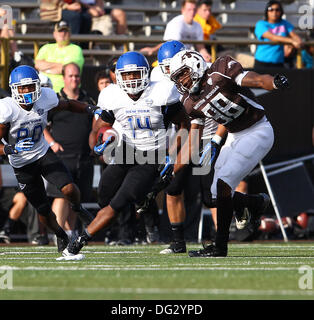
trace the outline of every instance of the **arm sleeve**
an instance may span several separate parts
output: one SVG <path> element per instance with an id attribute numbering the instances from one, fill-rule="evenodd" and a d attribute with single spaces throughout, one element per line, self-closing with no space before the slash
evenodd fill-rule
<path id="1" fill-rule="evenodd" d="M 100 116 L 103 121 L 111 124 L 111 125 L 115 122 L 115 118 L 114 114 L 112 110 L 103 110 Z"/>

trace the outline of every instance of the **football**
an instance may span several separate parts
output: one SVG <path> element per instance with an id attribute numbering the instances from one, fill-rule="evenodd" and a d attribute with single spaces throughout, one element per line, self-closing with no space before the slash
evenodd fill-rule
<path id="1" fill-rule="evenodd" d="M 289 217 L 281 217 L 282 222 L 283 226 L 285 229 L 288 228 L 292 228 L 293 226 L 293 222 L 291 218 Z M 276 222 L 279 228 L 279 223 L 277 219 Z"/>
<path id="2" fill-rule="evenodd" d="M 112 136 L 111 140 L 112 142 L 116 140 L 116 141 L 120 140 L 117 138 L 119 137 L 118 133 L 115 129 L 110 126 L 105 126 L 100 128 L 97 134 L 97 142 L 101 133 L 102 134 L 103 134 L 102 138 L 102 142 L 104 142 L 109 138 L 107 137 Z"/>
<path id="3" fill-rule="evenodd" d="M 303 212 L 299 214 L 296 219 L 297 224 L 303 229 L 306 229 L 308 224 L 308 217 L 307 213 Z"/>
<path id="4" fill-rule="evenodd" d="M 263 217 L 261 219 L 261 223 L 259 227 L 259 230 L 263 232 L 271 233 L 275 233 L 278 229 L 278 226 L 275 220 L 276 219 Z"/>

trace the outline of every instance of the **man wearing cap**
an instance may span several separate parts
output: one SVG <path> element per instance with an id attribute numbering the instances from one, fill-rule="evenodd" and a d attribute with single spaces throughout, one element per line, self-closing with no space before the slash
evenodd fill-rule
<path id="1" fill-rule="evenodd" d="M 42 73 L 50 78 L 55 92 L 59 93 L 64 84 L 62 73 L 62 69 L 63 65 L 73 62 L 77 64 L 80 68 L 81 73 L 82 71 L 84 60 L 82 50 L 80 47 L 74 44 L 70 43 L 70 28 L 66 21 L 59 21 L 55 26 L 54 30 L 53 35 L 56 41 L 56 43 L 47 44 L 41 47 L 35 59 L 35 68 Z"/>

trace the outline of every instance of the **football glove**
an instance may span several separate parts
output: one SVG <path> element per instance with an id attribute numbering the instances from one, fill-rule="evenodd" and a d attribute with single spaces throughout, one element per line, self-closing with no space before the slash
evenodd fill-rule
<path id="1" fill-rule="evenodd" d="M 31 137 L 20 140 L 19 142 L 14 145 L 10 145 L 8 144 L 4 146 L 4 153 L 7 155 L 20 153 L 19 152 L 27 151 L 31 150 L 34 145 L 34 140 L 33 142 Z"/>
<path id="2" fill-rule="evenodd" d="M 206 166 L 213 165 L 217 159 L 218 157 L 221 146 L 217 143 L 214 141 L 212 140 L 206 144 L 203 149 L 199 163 L 202 166 Z"/>
<path id="3" fill-rule="evenodd" d="M 166 180 L 171 179 L 172 175 L 173 177 L 173 172 L 174 166 L 173 162 L 170 156 L 166 156 L 165 163 L 160 165 L 158 170 L 160 174 L 160 176 L 162 180 Z"/>
<path id="4" fill-rule="evenodd" d="M 93 115 L 97 114 L 99 117 L 102 111 L 102 109 L 97 106 L 96 106 L 89 104 L 85 107 L 87 108 L 85 109 L 87 113 Z"/>
<path id="5" fill-rule="evenodd" d="M 288 79 L 286 76 L 278 74 L 277 73 L 274 77 L 273 84 L 274 82 L 274 88 L 277 89 L 288 89 L 290 87 Z"/>
<path id="6" fill-rule="evenodd" d="M 107 138 L 105 142 L 102 142 L 102 140 L 103 134 L 101 133 L 98 138 L 97 144 L 95 146 L 93 150 L 98 155 L 102 155 L 107 146 L 114 140 L 114 136 L 111 136 L 111 135 Z"/>

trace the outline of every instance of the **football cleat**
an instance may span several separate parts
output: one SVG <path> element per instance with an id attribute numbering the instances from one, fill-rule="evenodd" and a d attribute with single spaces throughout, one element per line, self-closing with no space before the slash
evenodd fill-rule
<path id="1" fill-rule="evenodd" d="M 11 240 L 9 234 L 3 230 L 1 230 L 0 233 L 0 243 L 4 243 L 9 244 L 11 243 Z"/>
<path id="2" fill-rule="evenodd" d="M 169 247 L 161 251 L 160 250 L 160 254 L 174 254 L 185 253 L 186 251 L 186 245 L 185 241 L 174 241 L 172 242 L 171 242 Z"/>
<path id="3" fill-rule="evenodd" d="M 188 252 L 189 257 L 206 257 L 204 258 L 213 257 L 226 257 L 228 251 L 227 246 L 223 248 L 221 248 L 217 247 L 213 242 L 213 244 L 206 246 L 203 243 L 203 249 L 197 250 L 198 251 L 194 250 Z"/>
<path id="4" fill-rule="evenodd" d="M 237 229 L 240 230 L 244 229 L 249 223 L 251 220 L 251 215 L 248 209 L 248 208 L 245 207 L 241 216 L 237 211 L 235 214 L 235 221 Z"/>
<path id="5" fill-rule="evenodd" d="M 58 261 L 79 261 L 85 259 L 85 256 L 82 254 L 76 254 L 76 255 L 69 252 L 66 247 L 66 249 L 62 252 L 62 256 L 58 258 L 55 259 Z"/>

